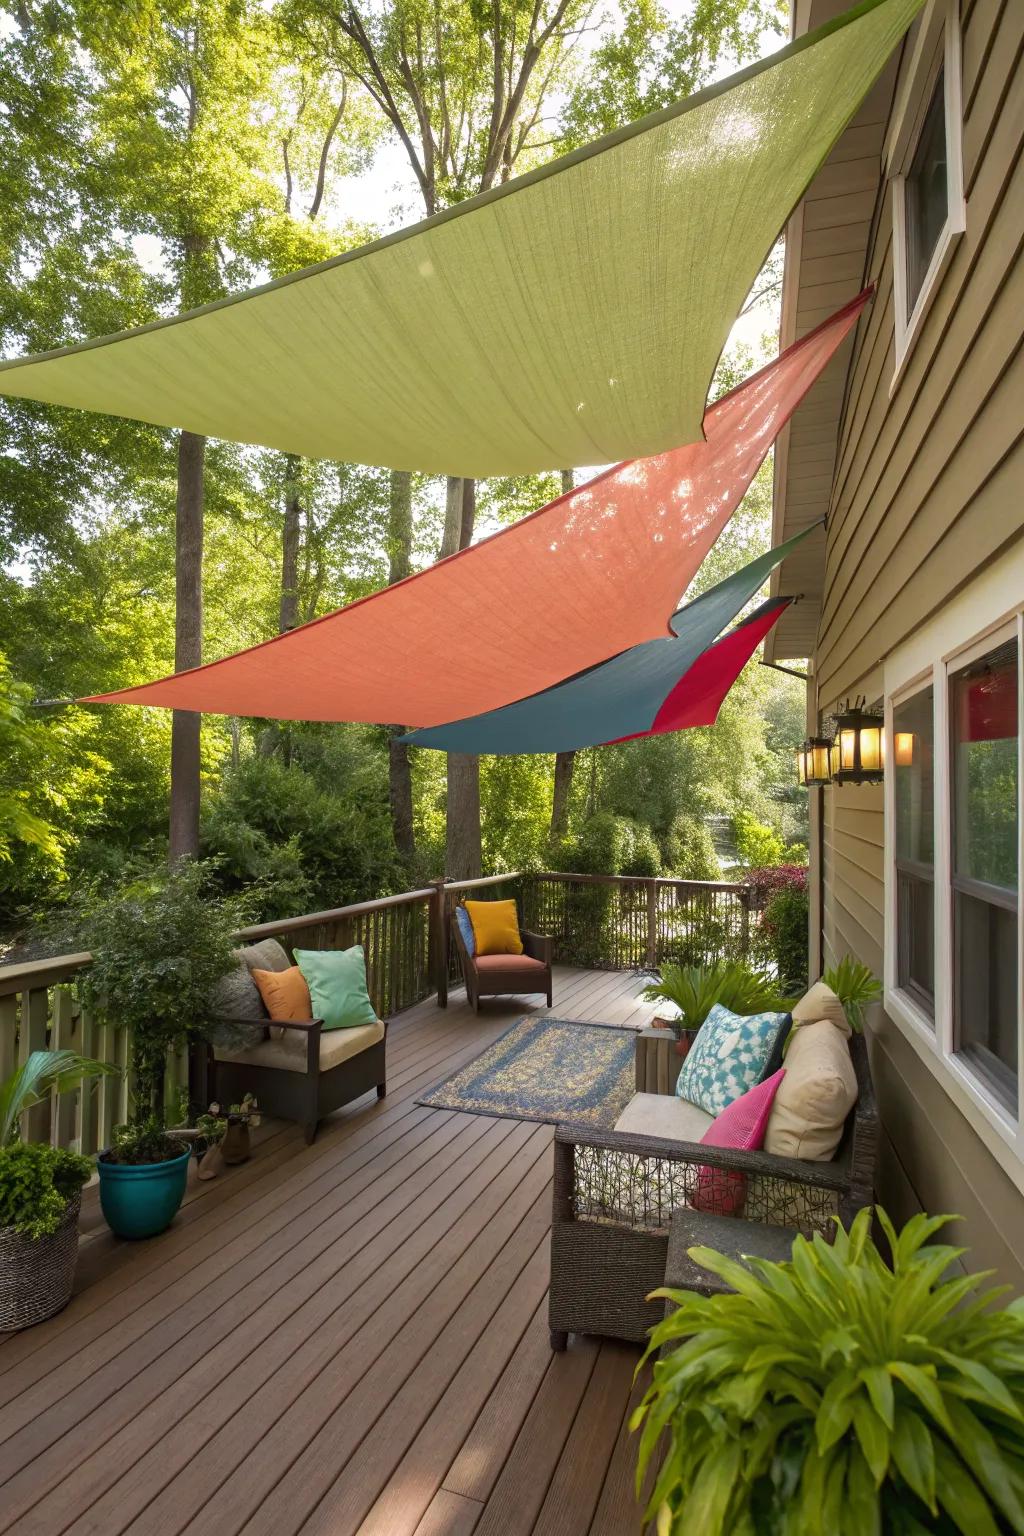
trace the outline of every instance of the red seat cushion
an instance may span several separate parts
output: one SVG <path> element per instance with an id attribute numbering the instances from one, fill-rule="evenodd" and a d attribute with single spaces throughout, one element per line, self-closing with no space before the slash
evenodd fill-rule
<path id="1" fill-rule="evenodd" d="M 503 954 L 499 955 L 476 955 L 475 962 L 478 972 L 482 975 L 496 972 L 509 973 L 536 974 L 546 972 L 547 968 L 543 962 L 525 954 Z"/>

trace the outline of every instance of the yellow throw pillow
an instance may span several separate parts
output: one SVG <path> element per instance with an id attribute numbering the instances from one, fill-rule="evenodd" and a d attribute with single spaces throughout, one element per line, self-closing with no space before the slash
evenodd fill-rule
<path id="1" fill-rule="evenodd" d="M 791 1031 L 791 1046 L 785 1058 L 785 1074 L 774 1099 L 765 1135 L 764 1150 L 775 1156 L 826 1162 L 834 1156 L 841 1139 L 845 1121 L 858 1096 L 858 1085 L 846 1035 L 828 1019 L 803 1024 Z"/>
<path id="2" fill-rule="evenodd" d="M 477 902 L 468 901 L 464 903 L 472 924 L 477 955 L 523 954 L 523 945 L 520 937 L 516 904 L 514 900 Z"/>

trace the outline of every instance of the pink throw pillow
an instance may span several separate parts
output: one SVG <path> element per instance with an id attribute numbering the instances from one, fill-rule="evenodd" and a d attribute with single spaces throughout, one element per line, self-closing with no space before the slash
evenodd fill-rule
<path id="1" fill-rule="evenodd" d="M 763 1146 L 767 1125 L 775 1095 L 785 1075 L 785 1068 L 780 1070 L 735 1100 L 720 1113 L 701 1139 L 701 1144 L 741 1150 L 760 1150 Z M 699 1168 L 696 1188 L 690 1202 L 694 1209 L 719 1215 L 740 1216 L 746 1193 L 746 1179 L 744 1173 L 705 1165 Z"/>

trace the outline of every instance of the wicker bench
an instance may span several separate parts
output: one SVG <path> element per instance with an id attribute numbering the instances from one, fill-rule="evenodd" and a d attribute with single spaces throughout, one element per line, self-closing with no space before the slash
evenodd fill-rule
<path id="1" fill-rule="evenodd" d="M 813 1162 L 625 1133 L 564 1124 L 555 1133 L 549 1322 L 552 1348 L 564 1349 L 570 1331 L 641 1342 L 663 1314 L 662 1303 L 647 1301 L 648 1293 L 664 1284 L 672 1213 L 691 1202 L 701 1167 L 717 1167 L 747 1175 L 743 1220 L 807 1233 L 831 1231 L 836 1215 L 847 1226 L 859 1208 L 872 1203 L 878 1126 L 865 1040 L 857 1034 L 849 1041 L 859 1087 L 858 1101 L 848 1117 L 836 1156 L 828 1162 Z M 637 1091 L 673 1092 L 679 1064 L 671 1032 L 646 1029 L 637 1040 Z"/>

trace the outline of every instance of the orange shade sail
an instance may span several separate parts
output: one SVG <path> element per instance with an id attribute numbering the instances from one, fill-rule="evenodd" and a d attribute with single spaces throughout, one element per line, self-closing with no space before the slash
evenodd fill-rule
<path id="1" fill-rule="evenodd" d="M 202 712 L 272 718 L 433 725 L 492 710 L 535 693 L 646 640 L 669 635 L 668 620 L 710 548 L 736 508 L 778 433 L 851 330 L 870 295 L 866 292 L 708 409 L 704 419 L 705 441 L 618 465 L 490 538 L 374 595 L 250 649 L 193 670 L 89 700 L 160 706 Z"/>

